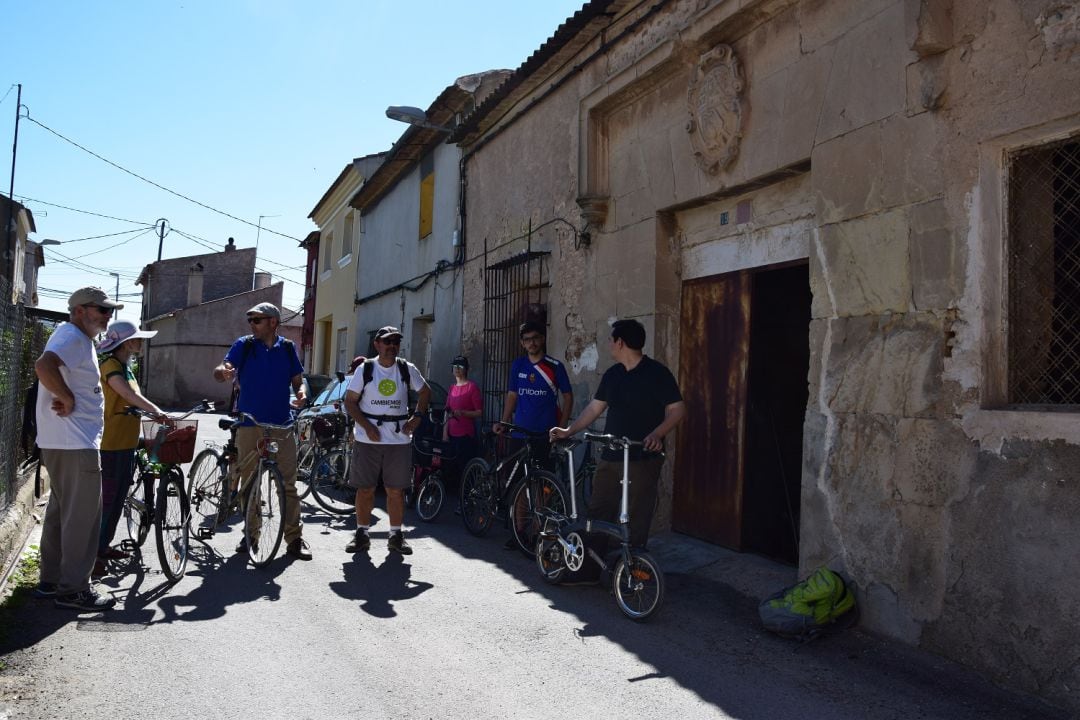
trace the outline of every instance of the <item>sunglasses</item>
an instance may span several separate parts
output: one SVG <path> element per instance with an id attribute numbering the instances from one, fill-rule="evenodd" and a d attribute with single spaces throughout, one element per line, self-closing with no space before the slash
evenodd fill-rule
<path id="1" fill-rule="evenodd" d="M 383 339 L 379 341 L 385 345 L 389 345 L 400 346 L 401 342 L 401 338 L 389 338 L 387 339 Z"/>
<path id="2" fill-rule="evenodd" d="M 107 315 L 112 315 L 114 311 L 114 308 L 103 307 L 95 304 L 87 304 L 82 307 L 91 308 L 95 308 L 100 314 Z"/>
<path id="3" fill-rule="evenodd" d="M 268 320 L 268 317 L 247 317 L 247 321 L 251 324 L 257 325 L 262 323 L 264 320 Z"/>
<path id="4" fill-rule="evenodd" d="M 521 341 L 526 343 L 531 342 L 537 342 L 542 341 L 544 336 L 540 335 L 531 335 L 527 336 L 521 337 Z"/>

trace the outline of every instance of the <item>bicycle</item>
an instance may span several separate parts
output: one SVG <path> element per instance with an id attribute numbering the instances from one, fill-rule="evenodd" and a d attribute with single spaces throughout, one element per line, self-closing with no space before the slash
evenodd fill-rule
<path id="1" fill-rule="evenodd" d="M 347 515 L 354 512 L 356 490 L 348 484 L 351 453 L 349 426 L 342 414 L 316 418 L 311 422 L 312 448 L 307 476 L 307 485 L 314 500 L 326 511 L 334 514 Z"/>
<path id="2" fill-rule="evenodd" d="M 189 544 L 189 503 L 180 464 L 190 462 L 194 453 L 198 420 L 186 420 L 192 413 L 212 411 L 214 404 L 204 400 L 193 409 L 175 419 L 172 427 L 157 420 L 158 416 L 135 407 L 127 407 L 124 413 L 142 417 L 143 445 L 136 453 L 136 477 L 125 499 L 123 511 L 130 539 L 121 542 L 121 548 L 128 552 L 140 552 L 149 532 L 150 525 L 154 526 L 158 558 L 162 571 L 170 581 L 175 582 L 182 578 L 186 569 Z"/>
<path id="3" fill-rule="evenodd" d="M 414 504 L 417 515 L 423 522 L 433 522 L 441 510 L 446 495 L 445 486 L 442 480 L 442 462 L 453 460 L 456 456 L 451 454 L 451 445 L 427 436 L 422 437 L 415 433 L 412 440 L 414 461 L 412 487 L 406 492 L 410 496 L 406 500 L 407 504 Z"/>
<path id="4" fill-rule="evenodd" d="M 229 430 L 237 429 L 247 420 L 263 431 L 263 437 L 259 439 L 254 449 L 238 462 L 237 467 L 241 467 L 257 457 L 257 463 L 250 477 L 239 488 L 238 495 L 243 513 L 243 539 L 249 558 L 254 566 L 261 568 L 269 564 L 276 555 L 283 537 L 286 506 L 285 486 L 276 458 L 279 448 L 279 441 L 270 434 L 274 430 L 292 431 L 292 425 L 279 425 L 258 422 L 252 415 L 243 411 L 236 413 L 236 419 L 230 422 Z"/>
<path id="5" fill-rule="evenodd" d="M 540 528 L 539 509 L 547 508 L 557 513 L 566 512 L 566 493 L 555 475 L 539 466 L 539 459 L 534 456 L 531 441 L 547 438 L 547 432 L 535 432 L 507 423 L 500 423 L 509 430 L 524 435 L 527 441 L 516 451 L 491 466 L 484 458 L 473 458 L 463 467 L 461 478 L 461 514 L 466 528 L 472 535 L 481 536 L 488 531 L 496 517 L 503 517 L 510 526 L 517 547 L 528 556 L 534 556 L 536 538 Z"/>
<path id="6" fill-rule="evenodd" d="M 213 536 L 216 529 L 227 518 L 231 498 L 230 469 L 237 460 L 238 452 L 235 440 L 234 420 L 230 418 L 223 418 L 218 421 L 219 428 L 229 431 L 229 438 L 223 448 L 207 447 L 196 456 L 190 467 L 188 475 L 188 497 L 192 512 L 189 520 L 196 523 L 194 529 L 199 539 L 207 539 Z"/>
<path id="7" fill-rule="evenodd" d="M 581 570 L 587 555 L 600 566 L 603 574 L 608 572 L 611 564 L 587 545 L 586 536 L 590 533 L 601 533 L 617 539 L 620 545 L 611 576 L 612 590 L 620 611 L 633 621 L 642 622 L 650 618 L 662 606 L 665 587 L 663 573 L 653 557 L 643 550 L 629 546 L 629 455 L 631 447 L 643 446 L 642 442 L 605 434 L 584 433 L 585 439 L 599 443 L 610 449 L 621 450 L 623 455 L 622 490 L 618 523 L 586 519 L 583 523 L 579 522 L 574 488 L 575 474 L 572 449 L 581 442 L 577 440 L 559 441 L 553 444 L 554 451 L 566 458 L 571 487 L 571 511 L 569 516 L 547 509 L 541 510 L 543 525 L 535 545 L 536 562 L 545 580 L 553 585 L 561 582 L 566 573 Z"/>

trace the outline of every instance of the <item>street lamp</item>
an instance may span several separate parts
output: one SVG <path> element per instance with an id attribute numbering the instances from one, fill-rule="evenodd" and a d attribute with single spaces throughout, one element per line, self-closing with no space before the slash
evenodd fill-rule
<path id="1" fill-rule="evenodd" d="M 43 239 L 37 244 L 40 246 L 49 246 L 58 245 L 62 244 L 61 241 L 53 239 Z"/>
<path id="2" fill-rule="evenodd" d="M 438 130 L 443 132 L 452 133 L 454 128 L 434 124 L 429 121 L 425 112 L 417 107 L 407 106 L 391 106 L 386 109 L 385 114 L 387 118 L 428 129 Z"/>

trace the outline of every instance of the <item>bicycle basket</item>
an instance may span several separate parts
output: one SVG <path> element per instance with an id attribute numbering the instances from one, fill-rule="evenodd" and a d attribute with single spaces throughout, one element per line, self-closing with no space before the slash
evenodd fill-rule
<path id="1" fill-rule="evenodd" d="M 320 416 L 315 418 L 311 424 L 311 432 L 318 443 L 323 446 L 330 446 L 338 443 L 345 437 L 346 425 L 342 417 L 336 416 Z"/>
<path id="2" fill-rule="evenodd" d="M 174 429 L 150 419 L 141 420 L 143 436 L 147 439 L 150 461 L 171 464 L 179 464 L 191 462 L 194 456 L 197 432 L 198 420 L 177 420 Z"/>
<path id="3" fill-rule="evenodd" d="M 413 436 L 414 464 L 420 465 L 424 467 L 431 467 L 436 459 L 449 460 L 454 460 L 454 446 L 447 442 L 442 442 L 430 436 Z"/>

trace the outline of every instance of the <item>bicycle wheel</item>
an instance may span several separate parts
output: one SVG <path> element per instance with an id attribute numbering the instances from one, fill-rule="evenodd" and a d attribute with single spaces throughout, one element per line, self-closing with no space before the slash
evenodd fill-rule
<path id="1" fill-rule="evenodd" d="M 445 489 L 441 480 L 441 474 L 440 470 L 434 470 L 425 480 L 416 496 L 416 511 L 419 518 L 426 522 L 432 522 L 437 518 L 445 498 Z"/>
<path id="2" fill-rule="evenodd" d="M 649 554 L 638 550 L 631 550 L 629 567 L 622 557 L 617 561 L 613 578 L 613 589 L 618 607 L 627 617 L 637 622 L 642 622 L 648 619 L 661 607 L 664 597 L 664 579 L 663 574 L 656 562 Z"/>
<path id="3" fill-rule="evenodd" d="M 192 521 L 196 526 L 207 525 L 211 527 L 217 526 L 219 511 L 225 501 L 226 486 L 225 479 L 226 475 L 221 453 L 213 448 L 205 448 L 193 461 L 188 474 L 188 499 Z"/>
<path id="4" fill-rule="evenodd" d="M 462 519 L 467 530 L 473 535 L 481 536 L 489 530 L 493 522 L 497 505 L 497 491 L 494 478 L 487 462 L 480 458 L 474 458 L 467 463 L 462 472 L 460 497 Z"/>
<path id="5" fill-rule="evenodd" d="M 349 458 L 340 448 L 326 452 L 318 452 L 313 462 L 310 483 L 312 495 L 316 502 L 328 512 L 341 515 L 347 515 L 355 511 L 356 490 L 348 485 Z"/>
<path id="6" fill-rule="evenodd" d="M 153 486 L 153 476 L 143 473 L 138 473 L 131 485 L 124 503 L 123 512 L 125 519 L 129 538 L 138 548 L 143 545 L 148 535 L 153 520 L 150 516 L 150 509 L 153 504 L 149 501 Z"/>
<path id="7" fill-rule="evenodd" d="M 310 494 L 311 490 L 310 476 L 312 467 L 316 454 L 316 444 L 309 439 L 304 441 L 297 439 L 297 463 L 296 486 L 298 497 L 303 500 Z"/>
<path id="8" fill-rule="evenodd" d="M 162 570 L 168 579 L 175 582 L 183 576 L 187 564 L 189 537 L 189 506 L 182 473 L 175 465 L 169 469 L 157 493 L 156 519 L 154 523 L 158 556 Z"/>
<path id="9" fill-rule="evenodd" d="M 250 480 L 245 494 L 244 511 L 244 538 L 250 560 L 257 567 L 264 567 L 275 557 L 283 536 L 285 503 L 284 484 L 279 470 L 274 466 L 260 463 L 255 474 Z"/>
<path id="10" fill-rule="evenodd" d="M 535 557 L 536 541 L 541 525 L 542 520 L 538 511 L 543 508 L 562 515 L 568 514 L 566 496 L 561 484 L 552 473 L 542 470 L 530 470 L 527 476 L 520 481 L 511 495 L 510 522 L 512 533 L 519 549 L 528 556 Z"/>
<path id="11" fill-rule="evenodd" d="M 563 557 L 563 549 L 558 540 L 552 537 L 538 536 L 536 541 L 535 554 L 537 564 L 546 582 L 553 584 L 557 584 L 561 582 L 567 570 Z"/>

